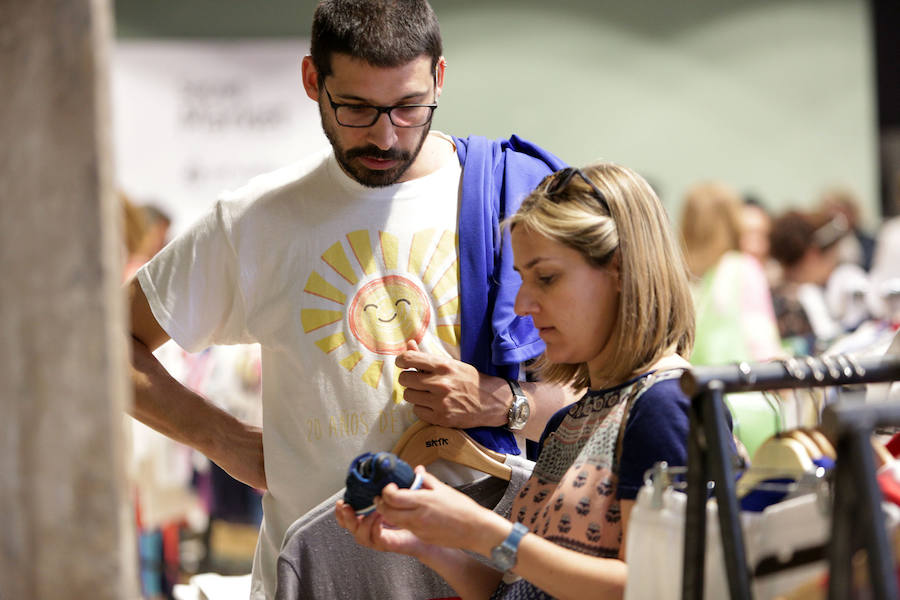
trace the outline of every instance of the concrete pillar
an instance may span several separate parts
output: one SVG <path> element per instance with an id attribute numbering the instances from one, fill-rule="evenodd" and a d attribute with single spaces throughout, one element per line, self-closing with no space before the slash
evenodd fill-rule
<path id="1" fill-rule="evenodd" d="M 0 483 L 0 598 L 47 600 L 81 598 L 120 600 L 139 597 L 132 506 L 125 484 L 125 454 L 123 410 L 130 398 L 126 375 L 124 300 L 120 291 L 120 211 L 113 187 L 108 75 L 112 20 L 109 0 L 0 0 L 0 233 Z"/>

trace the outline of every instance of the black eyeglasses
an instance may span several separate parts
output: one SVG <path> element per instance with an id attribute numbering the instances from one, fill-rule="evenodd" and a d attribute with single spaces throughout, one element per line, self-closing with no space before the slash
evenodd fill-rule
<path id="1" fill-rule="evenodd" d="M 580 169 L 573 167 L 567 167 L 549 176 L 544 192 L 551 201 L 558 203 L 560 200 L 553 198 L 564 191 L 574 176 L 578 175 L 590 186 L 592 194 L 595 198 L 605 210 L 611 216 L 609 205 L 603 193 Z"/>
<path id="2" fill-rule="evenodd" d="M 430 122 L 434 111 L 437 107 L 438 103 L 397 105 L 391 106 L 379 106 L 360 104 L 346 104 L 334 102 L 323 82 L 323 87 L 333 110 L 338 124 L 345 127 L 364 128 L 374 125 L 383 113 L 387 114 L 390 121 L 394 126 L 404 128 L 422 127 Z"/>

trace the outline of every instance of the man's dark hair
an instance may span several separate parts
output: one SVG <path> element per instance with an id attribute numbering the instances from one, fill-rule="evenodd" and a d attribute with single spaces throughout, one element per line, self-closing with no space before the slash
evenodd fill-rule
<path id="1" fill-rule="evenodd" d="M 770 254 L 784 266 L 791 267 L 800 261 L 808 249 L 815 247 L 823 251 L 831 248 L 850 232 L 846 219 L 842 214 L 834 217 L 821 213 L 807 213 L 794 210 L 790 210 L 774 220 L 770 234 Z"/>
<path id="2" fill-rule="evenodd" d="M 798 263 L 808 249 L 812 246 L 815 226 L 807 215 L 795 210 L 790 210 L 773 220 L 770 236 L 770 254 L 780 263 L 786 267 L 790 267 Z"/>
<path id="3" fill-rule="evenodd" d="M 318 5 L 314 14 L 311 39 L 311 56 L 320 82 L 331 73 L 331 58 L 334 53 L 342 53 L 361 60 L 378 67 L 394 67 L 406 64 L 423 55 L 432 57 L 432 69 L 436 66 L 443 52 L 439 24 L 432 8 L 426 0 L 323 0 Z"/>

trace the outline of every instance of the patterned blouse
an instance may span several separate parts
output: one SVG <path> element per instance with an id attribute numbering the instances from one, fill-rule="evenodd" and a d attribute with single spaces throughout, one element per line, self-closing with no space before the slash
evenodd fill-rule
<path id="1" fill-rule="evenodd" d="M 647 373 L 618 386 L 602 390 L 589 390 L 580 400 L 559 412 L 549 423 L 542 438 L 540 453 L 531 478 L 526 482 L 512 506 L 511 518 L 528 526 L 531 531 L 563 547 L 596 557 L 617 558 L 622 542 L 620 498 L 634 499 L 645 473 L 657 460 L 665 460 L 671 465 L 686 464 L 686 452 L 689 401 L 677 385 L 682 370 L 670 370 L 657 373 Z M 542 599 L 551 597 L 523 578 L 509 584 L 502 582 L 491 598 L 505 600 Z M 627 480 L 626 490 L 618 490 L 621 479 Z"/>

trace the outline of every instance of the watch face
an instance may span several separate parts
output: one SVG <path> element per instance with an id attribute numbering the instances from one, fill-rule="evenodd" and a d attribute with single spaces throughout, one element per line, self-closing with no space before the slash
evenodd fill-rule
<path id="1" fill-rule="evenodd" d="M 530 407 L 525 397 L 521 396 L 517 396 L 514 401 L 510 411 L 509 426 L 512 429 L 521 429 L 526 423 L 530 415 Z"/>
<path id="2" fill-rule="evenodd" d="M 515 549 L 509 547 L 505 545 L 501 545 L 493 548 L 491 555 L 491 559 L 494 565 L 498 570 L 507 571 L 513 567 L 516 553 Z"/>
<path id="3" fill-rule="evenodd" d="M 515 566 L 518 548 L 520 541 L 528 532 L 528 528 L 519 522 L 513 524 L 513 529 L 504 541 L 500 544 L 492 549 L 491 554 L 491 560 L 495 568 L 504 572 L 508 571 Z"/>
<path id="4" fill-rule="evenodd" d="M 524 397 L 523 400 L 520 412 L 521 416 L 523 426 L 530 416 L 530 406 L 527 401 Z"/>

